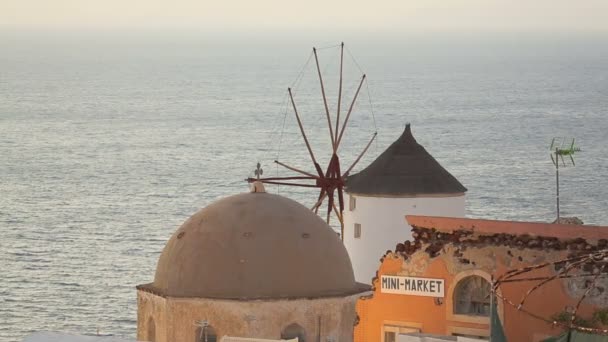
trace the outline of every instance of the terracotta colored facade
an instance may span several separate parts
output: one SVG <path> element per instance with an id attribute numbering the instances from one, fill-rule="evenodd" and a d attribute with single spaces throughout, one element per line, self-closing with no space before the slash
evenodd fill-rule
<path id="1" fill-rule="evenodd" d="M 407 221 L 413 228 L 413 241 L 398 244 L 395 250 L 383 256 L 377 276 L 373 282 L 374 290 L 373 295 L 360 299 L 357 304 L 357 312 L 360 320 L 355 329 L 355 341 L 364 342 L 385 341 L 385 333 L 397 332 L 419 332 L 443 335 L 460 335 L 474 337 L 489 337 L 489 315 L 462 314 L 456 313 L 455 293 L 461 281 L 473 276 L 481 277 L 489 283 L 507 270 L 556 261 L 608 247 L 608 227 L 599 227 L 435 217 L 407 216 Z M 548 318 L 577 306 L 578 300 L 587 292 L 588 282 L 582 278 L 551 281 L 537 290 L 526 299 L 524 308 L 542 317 Z M 517 342 L 536 341 L 559 334 L 562 328 L 532 317 L 497 299 L 499 314 L 508 340 Z M 403 276 L 438 279 L 443 280 L 444 294 L 439 297 L 386 293 L 381 284 L 382 276 Z M 577 316 L 589 318 L 596 309 L 608 307 L 608 283 L 605 278 L 594 286 L 578 309 Z M 539 281 L 507 283 L 500 287 L 501 295 L 517 303 Z M 528 278 L 555 274 L 555 268 L 543 268 L 528 274 Z"/>

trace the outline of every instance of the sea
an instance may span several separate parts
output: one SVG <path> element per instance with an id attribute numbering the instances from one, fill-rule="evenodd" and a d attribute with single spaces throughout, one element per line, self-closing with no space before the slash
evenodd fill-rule
<path id="1" fill-rule="evenodd" d="M 219 198 L 247 191 L 246 177 L 253 177 L 258 161 L 265 177 L 298 175 L 274 163 L 274 159 L 306 171 L 314 171 L 286 91 L 291 86 L 296 107 L 316 158 L 325 167 L 333 149 L 312 46 L 316 46 L 333 132 L 341 129 L 350 105 L 354 104 L 338 150 L 343 171 L 353 164 L 376 131 L 379 135 L 351 172 L 360 171 L 401 135 L 407 122 L 411 123 L 413 135 L 437 160 L 469 189 L 466 195 L 467 216 L 477 218 L 548 222 L 556 218 L 556 170 L 549 153 L 553 137 L 565 148 L 574 144 L 582 150 L 560 165 L 561 216 L 575 216 L 592 225 L 608 225 L 608 37 L 589 34 L 444 34 L 366 33 L 359 35 L 254 33 L 207 34 L 192 32 L 0 32 L 0 341 L 19 341 L 30 332 L 46 330 L 136 338 L 136 285 L 153 281 L 157 259 L 169 237 L 191 214 Z M 319 194 L 316 189 L 273 185 L 266 189 L 312 206 Z M 367 76 L 355 101 L 354 96 L 364 72 Z M 341 54 L 343 70 L 341 97 L 339 69 Z M 336 123 L 338 97 L 341 103 L 340 120 Z"/>

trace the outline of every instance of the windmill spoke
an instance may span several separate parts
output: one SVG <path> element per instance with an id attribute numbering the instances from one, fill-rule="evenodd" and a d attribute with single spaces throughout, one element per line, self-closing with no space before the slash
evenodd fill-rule
<path id="1" fill-rule="evenodd" d="M 316 63 L 321 90 L 324 103 L 330 136 L 332 147 L 335 151 L 336 147 L 336 143 L 334 139 L 334 135 L 328 107 L 324 86 L 318 59 L 316 48 L 313 47 L 313 51 Z"/>
<path id="2" fill-rule="evenodd" d="M 338 154 L 333 154 L 336 156 L 335 169 L 335 176 L 339 178 L 341 177 L 341 170 L 339 158 L 337 155 Z"/>
<path id="3" fill-rule="evenodd" d="M 319 196 L 319 198 L 317 202 L 311 209 L 311 210 L 315 210 L 315 212 L 317 212 L 324 199 L 327 195 L 328 194 L 324 191 L 326 190 L 322 190 Z"/>
<path id="4" fill-rule="evenodd" d="M 315 185 L 307 184 L 291 183 L 287 182 L 271 181 L 259 180 L 263 183 L 268 184 L 282 185 L 291 186 L 295 186 L 313 188 L 317 188 L 317 186 Z"/>
<path id="5" fill-rule="evenodd" d="M 356 159 L 346 172 L 345 172 L 343 177 L 346 177 L 354 167 L 360 160 L 362 157 L 367 151 L 375 139 L 377 135 L 377 131 L 372 137 L 364 149 L 361 153 Z"/>
<path id="6" fill-rule="evenodd" d="M 341 45 L 340 64 L 339 90 L 338 95 L 337 108 L 337 112 L 335 128 L 335 139 L 334 141 L 338 142 L 338 136 L 340 116 L 341 104 L 342 93 L 343 77 L 343 60 L 344 44 L 342 41 Z M 334 146 L 334 153 L 336 152 L 337 148 L 337 143 L 335 143 Z"/>
<path id="7" fill-rule="evenodd" d="M 311 177 L 305 176 L 293 176 L 291 177 L 277 177 L 259 178 L 261 179 L 255 178 L 249 178 L 246 180 L 250 183 L 252 183 L 256 181 L 266 182 L 270 181 L 274 181 L 295 180 L 315 180 L 319 178 L 315 176 Z"/>
<path id="8" fill-rule="evenodd" d="M 338 219 L 343 226 L 343 219 L 341 214 L 335 204 L 334 202 L 333 207 L 333 209 Z"/>
<path id="9" fill-rule="evenodd" d="M 364 81 L 365 81 L 366 77 L 365 73 L 361 79 L 360 83 L 354 96 L 352 100 L 348 111 L 344 122 L 343 123 L 340 133 L 336 142 L 336 146 L 335 150 L 337 150 L 339 146 L 344 132 L 348 121 L 359 93 Z"/>
<path id="10" fill-rule="evenodd" d="M 312 174 L 298 169 L 287 165 L 283 163 L 276 160 L 274 162 L 277 164 L 282 166 L 292 171 L 300 173 L 308 176 L 314 179 L 319 179 L 319 177 Z"/>
<path id="11" fill-rule="evenodd" d="M 327 218 L 327 222 L 329 225 L 330 219 L 330 215 L 333 207 L 335 206 L 334 202 L 333 193 L 333 189 L 330 193 L 330 191 L 327 191 L 328 195 L 328 199 Z"/>
<path id="12" fill-rule="evenodd" d="M 342 187 L 338 187 L 337 189 L 338 193 L 338 197 L 339 203 L 340 213 L 342 214 L 344 210 L 344 202 L 343 191 Z"/>
<path id="13" fill-rule="evenodd" d="M 306 135 L 300 118 L 293 97 L 292 93 L 291 88 L 288 88 L 288 90 L 291 101 L 297 121 L 302 135 L 312 160 L 315 165 L 318 164 L 316 160 Z M 322 177 L 322 174 L 318 175 Z"/>
<path id="14" fill-rule="evenodd" d="M 318 214 L 319 209 L 322 203 L 322 199 L 317 206 L 316 206 L 314 210 L 315 214 Z"/>
<path id="15" fill-rule="evenodd" d="M 334 167 L 337 157 L 336 153 L 335 155 L 334 153 L 330 159 L 328 166 L 326 170 L 325 177 L 327 178 L 331 178 L 333 175 L 334 171 Z"/>
<path id="16" fill-rule="evenodd" d="M 339 215 L 341 226 L 340 236 L 342 241 L 344 241 L 344 222 L 343 218 L 344 206 L 343 189 L 341 185 L 337 189 L 338 193 L 339 207 Z"/>
<path id="17" fill-rule="evenodd" d="M 322 170 L 319 164 L 318 163 L 314 163 L 315 169 L 317 170 L 317 174 L 318 173 L 320 178 L 324 178 L 324 175 Z"/>

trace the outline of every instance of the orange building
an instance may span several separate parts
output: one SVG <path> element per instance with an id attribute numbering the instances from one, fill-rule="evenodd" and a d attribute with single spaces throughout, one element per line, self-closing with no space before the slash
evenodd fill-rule
<path id="1" fill-rule="evenodd" d="M 502 221 L 420 216 L 406 216 L 407 221 L 412 227 L 413 241 L 399 242 L 393 251 L 388 251 L 381 261 L 377 275 L 373 280 L 373 294 L 360 299 L 357 304 L 359 322 L 355 328 L 355 342 L 398 342 L 400 335 L 414 332 L 488 339 L 490 332 L 491 284 L 508 270 L 557 261 L 576 256 L 587 255 L 608 247 L 608 227 Z M 499 315 L 508 341 L 518 342 L 537 341 L 560 334 L 562 327 L 531 316 L 524 310 L 549 320 L 557 320 L 577 308 L 576 316 L 589 322 L 598 309 L 608 309 L 608 282 L 604 276 L 590 284 L 589 277 L 555 279 L 535 289 L 526 298 L 526 293 L 542 280 L 504 283 L 498 289 L 497 295 L 516 304 L 512 306 L 500 298 L 496 300 Z M 558 263 L 537 269 L 527 274 L 528 278 L 546 278 L 564 271 L 570 264 Z M 608 268 L 600 264 L 582 264 L 570 270 L 570 274 L 608 272 Z M 520 311 L 516 306 L 524 297 L 525 301 Z M 580 298 L 585 299 L 578 305 Z"/>

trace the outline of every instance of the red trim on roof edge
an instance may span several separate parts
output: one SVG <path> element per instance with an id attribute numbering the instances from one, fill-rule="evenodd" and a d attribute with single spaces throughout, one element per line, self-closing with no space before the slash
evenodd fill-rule
<path id="1" fill-rule="evenodd" d="M 409 225 L 429 229 L 433 228 L 439 231 L 450 232 L 458 230 L 467 230 L 479 233 L 494 234 L 499 234 L 504 233 L 516 235 L 530 235 L 548 237 L 553 237 L 561 239 L 571 239 L 580 238 L 593 240 L 608 239 L 608 226 L 574 225 L 533 222 L 509 221 L 478 219 L 429 216 L 405 215 L 406 220 Z"/>

